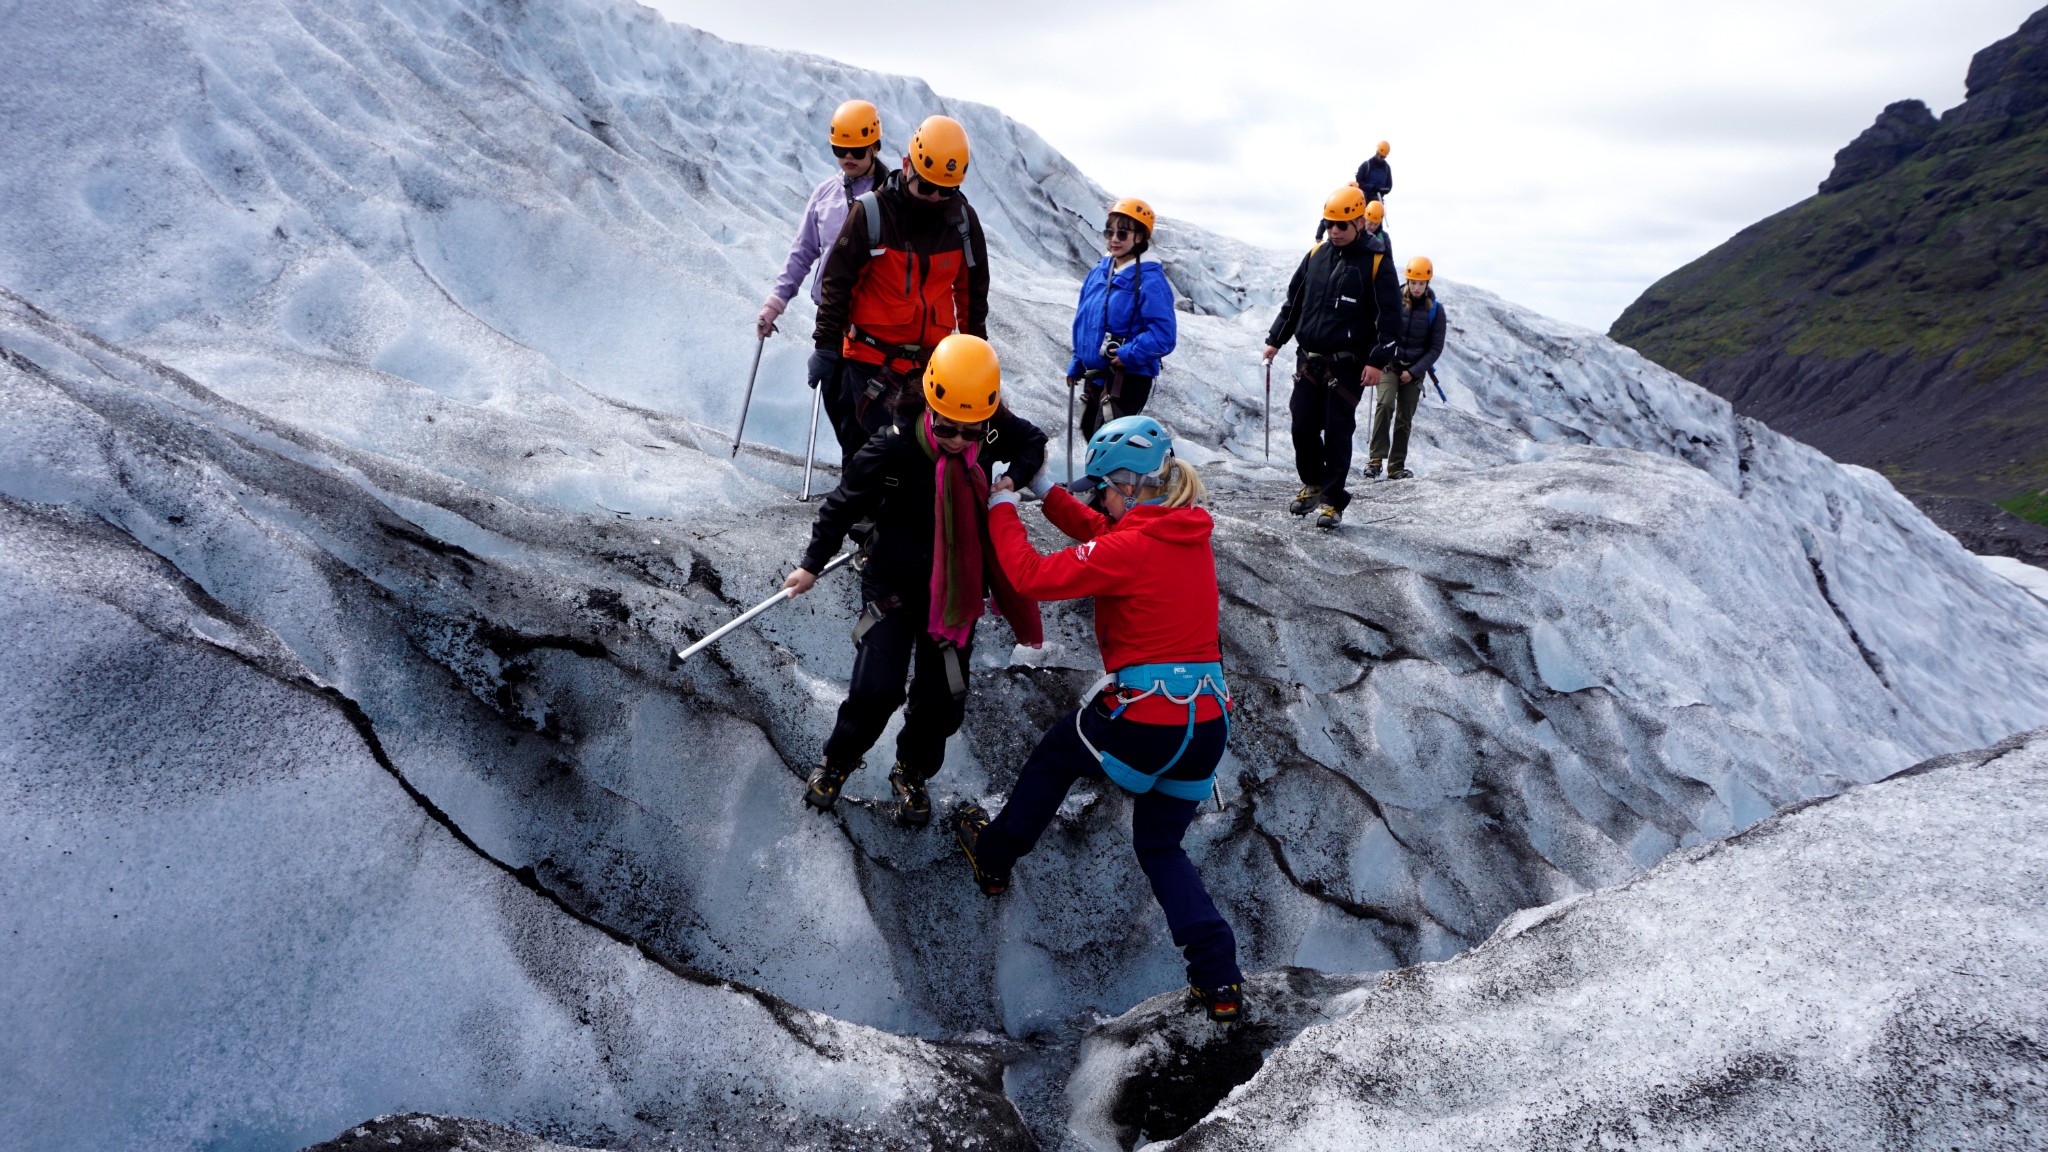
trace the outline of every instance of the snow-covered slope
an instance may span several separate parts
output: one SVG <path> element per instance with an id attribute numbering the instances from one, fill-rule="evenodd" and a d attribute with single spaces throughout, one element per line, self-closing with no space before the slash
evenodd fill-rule
<path id="1" fill-rule="evenodd" d="M 839 817 L 804 812 L 795 773 L 815 755 L 850 665 L 851 590 L 830 587 L 676 672 L 667 651 L 765 594 L 799 548 L 806 302 L 770 342 L 749 433 L 774 447 L 724 458 L 751 347 L 750 326 L 808 187 L 830 171 L 815 130 L 840 98 L 876 98 L 895 132 L 940 109 L 968 122 L 979 157 L 967 184 L 995 243 L 993 328 L 1019 410 L 1056 427 L 1071 301 L 1107 197 L 1023 126 L 910 81 L 718 41 L 612 0 L 195 1 L 7 8 L 0 217 L 1 491 L 23 525 L 55 517 L 111 524 L 358 712 L 400 776 L 491 858 L 530 874 L 569 909 L 666 955 L 840 1019 L 934 1039 L 1006 1031 L 1007 1087 L 1045 1138 L 1064 1122 L 1065 1040 L 1178 981 L 1178 963 L 1127 849 L 1121 798 L 1084 792 L 998 905 L 970 891 L 943 835 L 901 832 L 874 811 L 880 773 L 857 776 Z M 1419 417 L 1418 482 L 1368 489 L 1335 538 L 1276 513 L 1293 480 L 1262 460 L 1254 355 L 1291 262 L 1169 220 L 1162 238 L 1190 308 L 1156 408 L 1216 483 L 1230 672 L 1245 702 L 1220 811 L 1190 838 L 1258 968 L 1290 963 L 1346 972 L 1442 958 L 1480 941 L 1514 911 L 1629 878 L 1670 850 L 1735 831 L 1783 806 L 2048 721 L 2048 608 L 1983 568 L 1868 471 L 1837 466 L 1607 341 L 1450 283 L 1446 393 Z M 1034 668 L 1008 668 L 1001 626 L 984 633 L 970 722 L 937 783 L 941 801 L 1000 795 L 1036 733 L 1074 698 L 1094 657 L 1084 613 L 1060 607 L 1049 618 L 1059 649 Z M 324 1136 L 373 1113 L 417 1106 L 577 1133 L 582 1119 L 528 1102 L 576 1098 L 585 1083 L 566 1072 L 545 1092 L 455 1070 L 437 1092 L 298 1101 L 293 1130 Z M 186 1033 L 164 1038 L 95 1018 L 62 954 L 9 978 L 60 1018 L 136 1053 L 134 1116 L 177 1115 Z M 290 999 L 250 994 L 265 1017 L 314 1021 L 340 1012 L 325 984 Z M 62 1103 L 0 1095 L 0 1123 Z M 234 1051 L 252 1083 L 269 1053 L 254 1039 Z M 167 773 L 212 773 L 219 758 L 179 754 Z M 34 595 L 57 598 L 67 578 L 29 569 Z M 170 638 L 116 650 L 146 667 Z M 91 874 L 119 888 L 120 864 L 95 855 Z M 50 819 L 46 792 L 9 819 Z"/>
<path id="2" fill-rule="evenodd" d="M 1679 853 L 1633 884 L 1518 915 L 1476 952 L 1346 989 L 1302 989 L 1322 1003 L 1300 1014 L 1315 1022 L 1209 1117 L 1166 1147 L 1182 1152 L 1314 1152 L 1462 1148 L 2040 1148 L 2048 1138 L 2048 920 L 2039 897 L 2048 854 L 2038 823 L 2048 804 L 2048 731 L 1981 752 L 1941 758 L 1884 782 L 1773 819 L 1732 840 Z M 1180 1065 L 1144 1058 L 1145 1036 L 1185 1029 L 1162 1004 L 1092 1051 L 1087 1071 L 1143 1071 L 1142 1090 L 1173 1089 L 1173 1069 L 1203 1067 L 1205 1051 L 1183 1048 Z M 1128 1147 L 1136 1131 L 1112 1118 L 1145 1116 L 1146 1098 L 1120 1099 L 1113 1079 L 1086 1095 L 1098 1148 Z"/>

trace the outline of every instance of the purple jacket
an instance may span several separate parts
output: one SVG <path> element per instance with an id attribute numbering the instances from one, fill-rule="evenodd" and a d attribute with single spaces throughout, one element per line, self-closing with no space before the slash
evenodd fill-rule
<path id="1" fill-rule="evenodd" d="M 837 240 L 853 199 L 871 189 L 874 180 L 866 175 L 848 182 L 838 174 L 819 184 L 810 197 L 783 270 L 774 287 L 773 294 L 786 302 L 792 298 L 825 249 Z M 821 284 L 819 278 L 813 278 L 811 294 L 815 303 L 821 299 Z"/>

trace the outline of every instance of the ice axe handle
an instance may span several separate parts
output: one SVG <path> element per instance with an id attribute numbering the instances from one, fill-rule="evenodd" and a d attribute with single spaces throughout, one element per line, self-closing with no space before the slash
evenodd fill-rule
<path id="1" fill-rule="evenodd" d="M 766 335 L 762 334 L 757 341 L 757 348 L 753 358 L 738 427 L 734 436 L 731 457 L 736 458 L 741 446 L 746 421 L 765 345 Z"/>
<path id="2" fill-rule="evenodd" d="M 792 598 L 794 594 L 789 588 L 779 590 L 772 596 L 677 653 L 675 663 L 679 665 L 698 652 L 778 605 Z M 851 561 L 854 553 L 849 552 L 840 555 L 826 564 L 817 575 L 821 578 Z"/>

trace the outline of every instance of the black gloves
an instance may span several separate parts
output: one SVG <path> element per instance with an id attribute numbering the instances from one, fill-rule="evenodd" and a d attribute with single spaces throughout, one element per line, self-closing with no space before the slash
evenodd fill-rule
<path id="1" fill-rule="evenodd" d="M 808 361 L 807 380 L 808 386 L 815 389 L 823 382 L 834 378 L 838 374 L 841 357 L 836 353 L 819 349 L 813 351 Z"/>

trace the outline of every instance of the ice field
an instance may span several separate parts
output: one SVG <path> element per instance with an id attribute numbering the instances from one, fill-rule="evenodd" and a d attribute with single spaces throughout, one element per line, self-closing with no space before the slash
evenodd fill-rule
<path id="1" fill-rule="evenodd" d="M 0 665 L 0 890 L 19 915 L 1 943 L 0 1060 L 34 1073 L 0 1082 L 0 1127 L 33 1148 L 299 1148 L 389 1111 L 474 1116 L 574 1145 L 834 1148 L 1087 1146 L 1068 1073 L 1096 1025 L 1181 984 L 1180 963 L 1129 850 L 1123 798 L 1082 788 L 1000 903 L 979 896 L 944 833 L 901 831 L 882 812 L 889 734 L 831 818 L 798 803 L 850 666 L 854 590 L 837 580 L 677 670 L 669 653 L 770 592 L 802 547 L 808 293 L 767 343 L 744 453 L 728 459 L 759 310 L 808 190 L 832 171 L 818 128 L 842 98 L 875 99 L 893 145 L 927 112 L 963 119 L 977 149 L 967 186 L 993 250 L 992 326 L 1013 407 L 1060 437 L 1070 309 L 1110 196 L 1021 123 L 901 78 L 718 40 L 616 0 L 194 0 L 176 6 L 91 2 L 0 11 L 7 133 L 0 154 L 0 540 L 7 658 Z M 2048 723 L 2048 604 L 1982 565 L 1870 471 L 1836 464 L 1601 337 L 1439 279 L 1452 330 L 1441 379 L 1416 418 L 1415 481 L 1365 487 L 1335 536 L 1287 517 L 1285 380 L 1275 380 L 1275 459 L 1264 459 L 1257 352 L 1294 259 L 1165 220 L 1160 246 L 1184 310 L 1154 408 L 1215 488 L 1226 666 L 1242 705 L 1222 793 L 1189 840 L 1254 969 L 1312 968 L 1335 980 L 1458 956 L 1523 911 L 1609 888 L 1793 806 Z M 1035 738 L 1092 679 L 1097 659 L 1085 607 L 1048 605 L 1049 650 L 1016 655 L 1003 624 L 983 624 L 969 718 L 934 786 L 936 804 L 998 801 Z M 1402 256 L 1428 251 L 1393 210 L 1388 225 Z"/>

